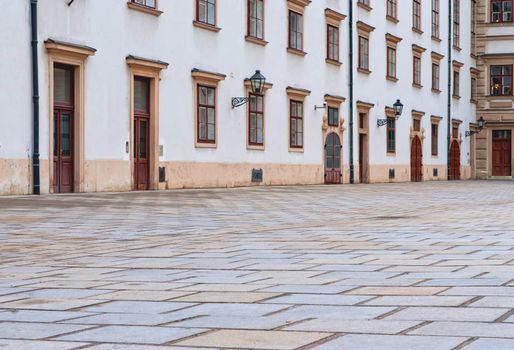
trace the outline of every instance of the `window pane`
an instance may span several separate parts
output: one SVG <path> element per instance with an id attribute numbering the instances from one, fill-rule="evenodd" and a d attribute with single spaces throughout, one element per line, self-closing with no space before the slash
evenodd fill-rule
<path id="1" fill-rule="evenodd" d="M 148 101 L 147 96 L 148 98 L 148 82 L 145 80 L 134 79 L 134 106 L 135 110 L 148 112 L 148 104 L 147 106 Z"/>
<path id="2" fill-rule="evenodd" d="M 64 103 L 72 103 L 72 98 L 71 94 L 72 88 L 71 86 L 72 82 L 72 72 L 71 70 L 54 67 L 54 101 Z"/>

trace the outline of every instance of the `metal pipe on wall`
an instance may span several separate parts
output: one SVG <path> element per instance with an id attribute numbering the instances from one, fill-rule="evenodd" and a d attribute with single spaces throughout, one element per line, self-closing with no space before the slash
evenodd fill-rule
<path id="1" fill-rule="evenodd" d="M 451 123 L 452 115 L 451 111 L 452 105 L 452 91 L 451 93 L 452 83 L 452 43 L 452 0 L 448 0 L 448 59 L 448 68 L 447 105 L 447 179 L 451 181 L 451 158 L 450 160 L 451 152 Z"/>
<path id="2" fill-rule="evenodd" d="M 354 110 L 353 93 L 353 76 L 354 78 L 353 69 L 354 64 L 353 59 L 354 55 L 353 50 L 353 0 L 350 0 L 349 3 L 349 152 L 350 180 L 350 184 L 355 184 L 354 159 L 354 119 L 353 114 Z"/>
<path id="3" fill-rule="evenodd" d="M 39 132 L 39 95 L 38 62 L 38 51 L 37 18 L 37 0 L 30 0 L 31 20 L 31 38 L 32 60 L 32 75 L 33 97 L 32 95 L 33 103 L 33 151 L 32 160 L 33 194 L 38 195 L 40 194 L 40 177 Z"/>

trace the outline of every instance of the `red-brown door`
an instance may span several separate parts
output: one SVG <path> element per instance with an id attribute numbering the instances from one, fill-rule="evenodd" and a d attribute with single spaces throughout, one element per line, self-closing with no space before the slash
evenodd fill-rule
<path id="1" fill-rule="evenodd" d="M 332 133 L 327 136 L 325 147 L 325 184 L 341 184 L 341 148 L 342 148 L 339 136 L 334 133 Z"/>
<path id="2" fill-rule="evenodd" d="M 148 190 L 150 186 L 149 176 L 150 160 L 150 118 L 149 95 L 149 80 L 144 78 L 135 78 L 134 83 L 134 138 L 133 142 L 134 148 L 134 190 Z"/>
<path id="3" fill-rule="evenodd" d="M 493 133 L 492 150 L 493 154 L 492 159 L 492 176 L 512 176 L 512 168 L 511 164 L 512 158 L 512 135 L 510 130 L 494 130 Z"/>
<path id="4" fill-rule="evenodd" d="M 411 182 L 421 182 L 423 177 L 422 166 L 423 166 L 422 161 L 422 144 L 420 138 L 417 136 L 415 136 L 412 141 L 411 148 Z"/>
<path id="5" fill-rule="evenodd" d="M 73 83 L 74 67 L 56 64 L 54 67 L 54 107 L 53 130 L 53 189 L 54 193 L 64 193 L 73 192 L 74 188 L 74 113 L 74 90 Z"/>
<path id="6" fill-rule="evenodd" d="M 460 180 L 461 175 L 460 172 L 460 147 L 458 141 L 454 140 L 451 144 L 450 153 L 450 180 Z"/>

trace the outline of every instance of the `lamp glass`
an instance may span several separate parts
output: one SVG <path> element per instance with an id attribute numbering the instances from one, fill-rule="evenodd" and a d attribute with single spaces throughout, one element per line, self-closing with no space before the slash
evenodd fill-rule
<path id="1" fill-rule="evenodd" d="M 257 70 L 253 76 L 250 79 L 251 84 L 252 88 L 252 92 L 258 94 L 262 92 L 266 79 L 260 72 L 260 70 Z"/>
<path id="2" fill-rule="evenodd" d="M 395 111 L 396 116 L 401 116 L 403 109 L 403 105 L 400 101 L 399 98 L 394 104 L 393 106 Z"/>

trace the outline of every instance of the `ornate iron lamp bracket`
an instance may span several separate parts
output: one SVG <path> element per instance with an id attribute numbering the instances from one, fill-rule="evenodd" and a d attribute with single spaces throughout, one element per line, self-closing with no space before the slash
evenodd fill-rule
<path id="1" fill-rule="evenodd" d="M 248 102 L 248 98 L 246 97 L 233 97 L 232 100 L 232 108 L 240 107 Z"/>
<path id="2" fill-rule="evenodd" d="M 387 119 L 377 119 L 377 127 L 379 127 L 383 126 L 387 124 Z"/>

